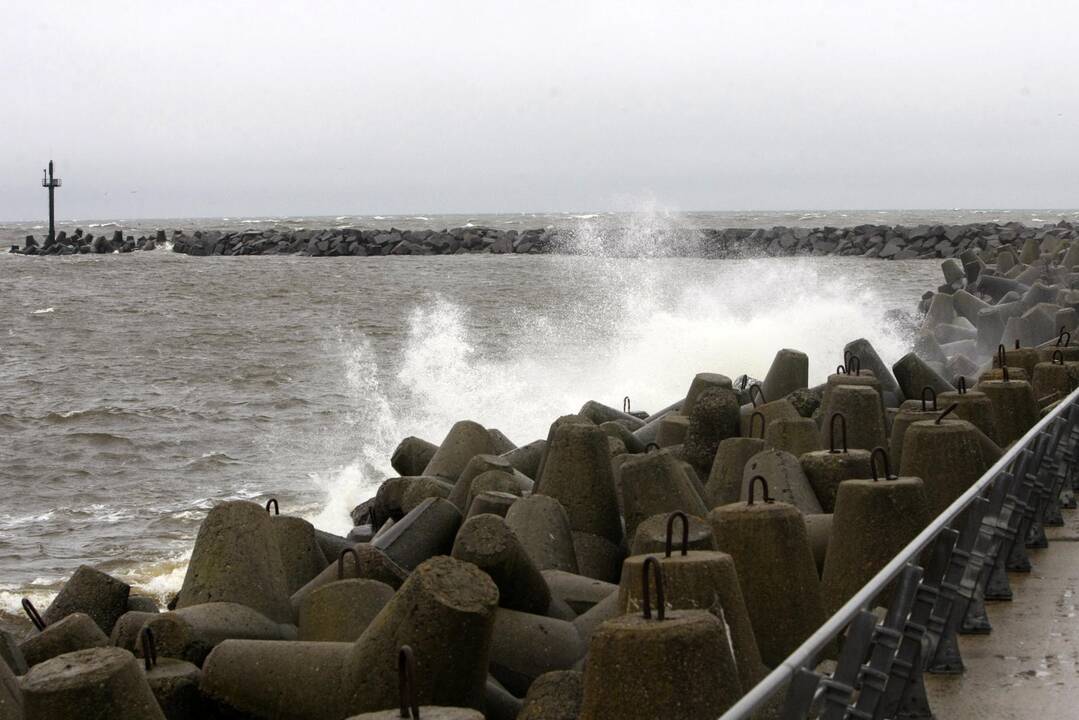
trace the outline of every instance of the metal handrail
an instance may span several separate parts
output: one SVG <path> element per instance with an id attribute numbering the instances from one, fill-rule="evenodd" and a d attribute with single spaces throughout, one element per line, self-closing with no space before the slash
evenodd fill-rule
<path id="1" fill-rule="evenodd" d="M 818 628 L 813 634 L 721 716 L 718 720 L 743 720 L 764 707 L 765 703 L 790 682 L 798 670 L 807 667 L 863 610 L 870 609 L 869 603 L 935 540 L 939 534 L 988 488 L 991 483 L 1014 462 L 1048 426 L 1079 400 L 1079 388 L 1070 394 L 1008 449 L 990 468 L 906 546 L 865 585 Z"/>

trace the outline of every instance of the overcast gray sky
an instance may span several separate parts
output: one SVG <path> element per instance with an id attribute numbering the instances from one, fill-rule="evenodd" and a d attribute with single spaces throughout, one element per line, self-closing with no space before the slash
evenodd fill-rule
<path id="1" fill-rule="evenodd" d="M 679 210 L 994 207 L 1079 207 L 1079 65 L 1072 40 L 1079 25 L 1079 3 L 1046 1 L 790 2 L 407 2 L 75 1 L 11 1 L 0 6 L 0 220 L 40 217 L 44 207 L 39 172 L 51 154 L 64 181 L 59 215 L 71 218 L 536 211 L 632 209 L 647 202 Z"/>

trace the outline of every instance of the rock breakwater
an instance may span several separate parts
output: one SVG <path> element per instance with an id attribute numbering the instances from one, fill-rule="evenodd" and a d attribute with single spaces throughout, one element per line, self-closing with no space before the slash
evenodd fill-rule
<path id="1" fill-rule="evenodd" d="M 645 246 L 623 241 L 623 232 L 608 230 L 598 237 L 592 231 L 576 227 L 508 230 L 486 227 L 415 230 L 340 228 L 316 230 L 298 229 L 178 231 L 161 229 L 152 235 L 133 236 L 116 229 L 109 237 L 76 230 L 71 236 L 62 231 L 52 242 L 28 236 L 21 246 L 12 246 L 11 252 L 32 255 L 103 254 L 166 249 L 193 256 L 290 254 L 316 257 L 393 255 L 512 254 L 539 254 L 543 253 L 712 257 L 805 256 L 845 256 L 903 260 L 959 257 L 964 251 L 984 251 L 1054 238 L 1065 243 L 1077 239 L 1077 227 L 1064 220 L 1052 226 L 1027 226 L 1016 222 L 951 225 L 868 225 L 810 228 L 794 227 L 668 230 Z"/>

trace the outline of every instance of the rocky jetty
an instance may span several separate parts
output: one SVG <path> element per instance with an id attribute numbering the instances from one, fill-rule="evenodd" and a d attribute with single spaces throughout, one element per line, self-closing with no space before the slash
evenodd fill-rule
<path id="1" fill-rule="evenodd" d="M 408 436 L 389 459 L 396 473 L 351 514 L 355 526 L 346 538 L 320 532 L 300 518 L 277 514 L 278 503 L 222 502 L 202 522 L 182 587 L 165 609 L 100 571 L 80 568 L 43 614 L 25 604 L 35 628 L 20 640 L 4 634 L 0 706 L 5 718 L 115 717 L 181 720 L 192 718 L 342 719 L 412 717 L 505 720 L 653 720 L 659 716 L 714 720 L 764 677 L 998 459 L 1003 451 L 1074 387 L 1079 377 L 1079 349 L 1069 343 L 1079 307 L 1079 244 L 1047 229 L 959 254 L 942 262 L 944 284 L 923 299 L 915 348 L 890 367 L 861 337 L 835 350 L 836 373 L 810 388 L 806 354 L 780 348 L 762 383 L 714 367 L 686 380 L 686 394 L 651 414 L 589 402 L 552 421 L 546 438 L 508 438 L 496 429 L 461 419 L 438 443 Z M 856 669 L 867 653 L 854 634 L 843 647 L 858 656 L 837 666 Z"/>
<path id="2" fill-rule="evenodd" d="M 40 243 L 31 236 L 10 251 L 30 255 L 56 255 L 122 253 L 171 247 L 172 251 L 195 256 L 228 255 L 274 255 L 335 256 L 493 254 L 542 254 L 547 253 L 629 255 L 641 254 L 641 250 L 620 244 L 617 232 L 608 232 L 609 241 L 580 241 L 578 228 L 569 227 L 519 231 L 482 227 L 463 227 L 439 230 L 377 230 L 353 228 L 194 231 L 191 235 L 178 230 L 159 230 L 152 236 L 126 236 L 118 229 L 109 237 L 76 231 L 70 236 L 61 231 L 54 241 Z M 657 247 L 645 254 L 699 257 L 817 256 L 845 256 L 903 260 L 959 257 L 964 252 L 994 251 L 1005 246 L 1021 247 L 1030 240 L 1041 243 L 1051 238 L 1066 244 L 1077 238 L 1076 226 L 1063 221 L 1055 225 L 1029 227 L 1018 223 L 902 226 L 870 225 L 813 228 L 795 227 L 704 229 L 684 229 L 666 233 Z"/>

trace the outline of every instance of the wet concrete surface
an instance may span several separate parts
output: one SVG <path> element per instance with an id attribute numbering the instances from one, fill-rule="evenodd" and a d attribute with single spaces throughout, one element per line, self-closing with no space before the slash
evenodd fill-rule
<path id="1" fill-rule="evenodd" d="M 1079 511 L 1064 510 L 1066 527 L 1046 528 L 1050 543 L 1049 549 L 1028 551 L 1034 568 L 1030 574 L 1010 573 L 1014 601 L 986 603 L 993 630 L 989 636 L 960 636 L 960 648 L 966 668 L 965 674 L 956 676 L 926 675 L 926 684 L 932 709 L 939 720 L 993 720 L 1018 719 L 1059 720 L 1079 718 L 1079 597 Z"/>

